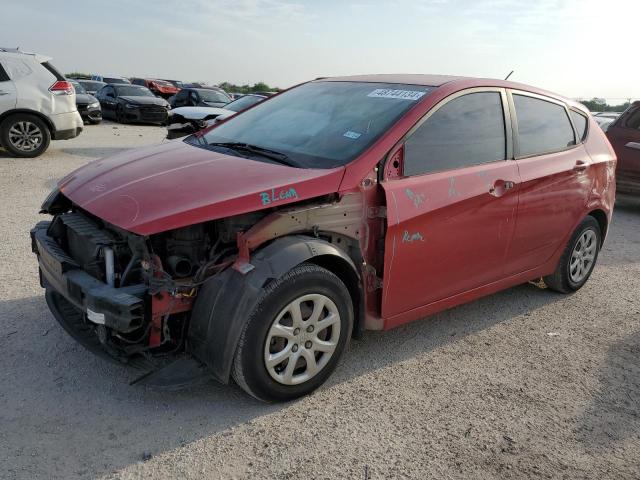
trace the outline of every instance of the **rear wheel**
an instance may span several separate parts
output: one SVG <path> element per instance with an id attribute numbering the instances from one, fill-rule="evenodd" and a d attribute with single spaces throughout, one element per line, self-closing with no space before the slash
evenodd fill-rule
<path id="1" fill-rule="evenodd" d="M 353 324 L 353 306 L 348 290 L 341 280 L 326 269 L 310 264 L 302 264 L 267 286 L 262 298 L 252 314 L 242 334 L 235 354 L 232 375 L 237 384 L 255 398 L 265 401 L 285 401 L 307 394 L 319 387 L 329 376 L 336 366 L 350 337 Z"/>
<path id="2" fill-rule="evenodd" d="M 36 116 L 28 114 L 16 114 L 10 116 L 4 120 L 0 126 L 0 142 L 11 155 L 18 157 L 29 158 L 36 157 L 44 153 L 50 144 L 51 134 L 49 129 L 45 122 Z"/>
<path id="3" fill-rule="evenodd" d="M 562 256 L 554 273 L 544 278 L 545 282 L 550 289 L 563 293 L 568 293 L 579 290 L 586 282 L 590 276 L 595 266 L 601 243 L 601 232 L 598 222 L 591 216 L 587 216 L 575 230 Z"/>

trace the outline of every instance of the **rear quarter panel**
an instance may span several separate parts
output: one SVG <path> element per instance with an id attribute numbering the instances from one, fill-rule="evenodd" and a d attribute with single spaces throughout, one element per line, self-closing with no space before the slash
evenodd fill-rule
<path id="1" fill-rule="evenodd" d="M 591 159 L 590 172 L 593 181 L 591 190 L 588 199 L 587 210 L 592 211 L 599 208 L 605 212 L 610 222 L 615 201 L 616 189 L 615 173 L 617 161 L 616 154 L 613 148 L 602 129 L 598 126 L 593 117 L 589 116 L 589 122 L 588 126 L 589 130 L 584 146 Z"/>

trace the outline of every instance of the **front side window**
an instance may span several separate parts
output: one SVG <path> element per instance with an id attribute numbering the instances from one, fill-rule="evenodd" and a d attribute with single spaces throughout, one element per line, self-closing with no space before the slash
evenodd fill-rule
<path id="1" fill-rule="evenodd" d="M 232 117 L 224 123 L 214 128 L 199 139 L 202 148 L 217 148 L 216 144 L 232 142 L 253 145 L 285 155 L 291 163 L 303 168 L 334 168 L 349 163 L 362 153 L 414 106 L 424 99 L 433 88 L 419 85 L 331 81 L 316 81 L 299 86 L 261 103 L 252 108 Z"/>
<path id="2" fill-rule="evenodd" d="M 584 115 L 573 110 L 571 110 L 571 116 L 577 131 L 578 136 L 581 141 L 585 139 L 587 131 L 587 119 Z"/>
<path id="3" fill-rule="evenodd" d="M 409 176 L 448 170 L 506 159 L 506 146 L 505 123 L 501 96 L 500 92 L 479 92 L 464 95 L 449 101 L 429 117 L 411 136 L 404 144 L 404 174 Z"/>
<path id="4" fill-rule="evenodd" d="M 576 144 L 574 132 L 564 106 L 537 98 L 515 94 L 513 96 L 516 113 L 518 129 L 519 157 L 543 154 L 563 150 Z"/>

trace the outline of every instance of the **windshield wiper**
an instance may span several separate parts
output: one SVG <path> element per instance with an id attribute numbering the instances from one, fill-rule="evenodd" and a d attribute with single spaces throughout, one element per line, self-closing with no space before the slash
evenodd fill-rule
<path id="1" fill-rule="evenodd" d="M 284 153 L 262 147 L 255 145 L 239 142 L 214 142 L 206 144 L 209 146 L 215 146 L 232 149 L 233 150 L 247 152 L 263 156 L 263 157 L 271 159 L 282 164 L 294 167 L 300 167 L 300 165 L 292 160 Z"/>

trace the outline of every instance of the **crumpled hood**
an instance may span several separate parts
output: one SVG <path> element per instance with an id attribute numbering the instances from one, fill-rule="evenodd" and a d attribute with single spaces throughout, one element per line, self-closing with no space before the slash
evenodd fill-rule
<path id="1" fill-rule="evenodd" d="M 197 147 L 181 141 L 174 141 L 155 146 L 131 150 L 89 163 L 63 178 L 58 185 L 63 194 L 80 207 L 113 225 L 143 235 L 148 235 L 206 221 L 273 207 L 337 192 L 343 175 L 344 167 L 333 169 L 301 169 L 228 155 Z"/>

